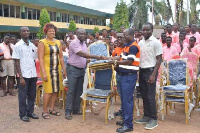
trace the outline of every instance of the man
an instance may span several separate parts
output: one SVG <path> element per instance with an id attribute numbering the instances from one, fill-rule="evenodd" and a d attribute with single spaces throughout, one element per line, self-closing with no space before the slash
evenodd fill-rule
<path id="1" fill-rule="evenodd" d="M 33 43 L 37 48 L 39 44 L 39 38 L 37 37 L 35 37 L 34 41 L 33 39 Z"/>
<path id="2" fill-rule="evenodd" d="M 162 54 L 163 52 L 161 43 L 152 35 L 153 31 L 153 25 L 150 23 L 145 23 L 142 28 L 143 29 L 143 33 L 144 39 L 140 41 L 139 45 L 140 45 L 141 50 L 140 63 L 139 80 L 139 84 L 141 95 L 143 100 L 144 114 L 143 118 L 135 120 L 136 123 L 141 124 L 146 124 L 145 129 L 153 129 L 158 126 L 157 121 L 157 113 L 155 97 L 156 91 L 156 81 L 158 73 L 158 70 L 160 66 L 162 58 Z"/>
<path id="3" fill-rule="evenodd" d="M 11 35 L 10 44 L 11 42 L 14 46 L 17 42 L 17 37 L 15 35 Z"/>
<path id="4" fill-rule="evenodd" d="M 101 38 L 102 40 L 106 38 L 107 36 L 107 30 L 106 29 L 102 29 L 102 34 Z"/>
<path id="5" fill-rule="evenodd" d="M 119 56 L 120 56 L 124 49 L 124 42 L 123 33 L 118 33 L 117 36 L 117 40 L 116 40 L 118 43 L 117 47 L 115 48 L 112 54 L 112 57 Z M 119 95 L 121 100 L 121 90 L 120 92 L 121 88 L 120 90 L 121 83 L 120 79 L 121 81 L 121 76 L 117 73 L 116 74 L 117 89 L 117 91 Z M 114 113 L 115 116 L 122 116 L 122 105 L 119 111 Z M 115 68 L 116 72 L 118 72 L 118 71 L 117 67 L 116 70 Z M 118 122 L 117 125 L 119 125 Z M 121 102 L 122 104 L 122 99 Z"/>
<path id="6" fill-rule="evenodd" d="M 189 42 L 189 46 L 184 48 L 180 55 L 182 56 L 183 55 L 190 52 L 196 53 L 194 51 L 194 47 L 196 43 L 196 39 L 193 35 L 191 38 L 190 36 Z"/>
<path id="7" fill-rule="evenodd" d="M 162 47 L 165 47 L 167 45 L 166 42 L 166 37 L 167 37 L 165 32 L 163 33 L 161 33 L 161 39 Z"/>
<path id="8" fill-rule="evenodd" d="M 109 63 L 113 63 L 115 66 L 119 67 L 118 69 L 118 73 L 120 76 L 120 82 L 121 82 L 120 86 L 122 105 L 122 113 L 123 121 L 115 123 L 118 125 L 121 125 L 122 127 L 117 129 L 116 132 L 121 132 L 119 133 L 125 132 L 129 132 L 133 130 L 133 104 L 134 106 L 133 100 L 133 96 L 137 79 L 137 73 L 139 69 L 139 62 L 140 54 L 140 50 L 139 46 L 134 39 L 134 30 L 132 28 L 126 29 L 125 29 L 123 33 L 124 39 L 125 42 L 123 51 L 120 56 L 118 56 L 110 59 L 114 59 Z"/>
<path id="9" fill-rule="evenodd" d="M 167 31 L 166 35 L 171 37 L 172 39 L 172 43 L 176 43 L 177 39 L 176 41 L 175 36 L 172 31 L 172 25 L 171 24 L 167 24 L 166 27 Z"/>
<path id="10" fill-rule="evenodd" d="M 120 31 L 122 34 L 124 32 L 125 28 L 124 26 L 121 26 Z"/>
<path id="11" fill-rule="evenodd" d="M 12 54 L 13 44 L 10 43 L 10 36 L 11 38 L 10 34 L 6 34 L 5 36 L 4 34 L 4 39 L 3 43 L 0 44 L 0 49 L 2 49 L 4 56 L 4 57 L 1 62 L 1 64 L 3 69 L 4 70 L 0 72 L 0 76 L 2 80 L 3 95 L 2 93 L 1 97 L 2 97 L 6 96 L 8 92 L 9 93 L 11 94 L 9 95 L 15 96 L 14 89 L 13 91 L 14 85 L 14 78 L 15 74 L 14 69 L 14 61 L 12 59 Z M 5 89 L 8 88 L 8 91 Z"/>
<path id="12" fill-rule="evenodd" d="M 114 36 L 115 32 L 115 30 L 114 29 L 110 29 L 110 35 L 111 41 L 113 44 L 116 39 Z"/>
<path id="13" fill-rule="evenodd" d="M 30 122 L 30 118 L 36 119 L 40 119 L 39 118 L 38 116 L 34 114 L 34 103 L 36 96 L 36 87 L 37 75 L 36 70 L 35 61 L 37 58 L 37 50 L 34 44 L 32 44 L 29 40 L 29 38 L 30 32 L 28 27 L 21 27 L 20 31 L 21 39 L 14 47 L 12 58 L 15 60 L 15 64 L 17 72 L 19 75 L 19 92 L 18 96 L 19 100 L 19 115 L 21 120 L 25 122 Z"/>
<path id="14" fill-rule="evenodd" d="M 180 32 L 179 37 L 179 42 L 173 44 L 174 48 L 175 46 L 179 54 L 181 53 L 184 48 L 189 46 L 189 45 L 186 40 L 185 37 L 185 33 L 184 32 Z"/>
<path id="15" fill-rule="evenodd" d="M 167 61 L 171 60 L 173 56 L 179 55 L 178 51 L 177 51 L 176 47 L 175 47 L 171 45 L 172 41 L 172 38 L 171 37 L 167 37 L 166 40 L 167 46 L 163 47 L 163 60 Z"/>
<path id="16" fill-rule="evenodd" d="M 77 39 L 74 39 L 69 46 L 69 57 L 67 67 L 68 85 L 68 90 L 67 94 L 66 103 L 65 118 L 69 120 L 73 119 L 72 118 L 72 113 L 75 115 L 82 115 L 82 113 L 80 111 L 80 106 L 81 100 L 80 96 L 82 95 L 83 89 L 83 85 L 85 72 L 86 64 L 86 58 L 92 58 L 99 59 L 103 59 L 103 57 L 94 55 L 91 55 L 87 53 L 87 47 L 85 42 L 86 32 L 85 30 L 80 28 L 80 29 L 77 30 Z"/>
<path id="17" fill-rule="evenodd" d="M 196 38 L 196 42 L 195 45 L 200 43 L 200 35 L 197 31 L 197 25 L 196 24 L 192 24 L 191 27 L 191 31 L 190 35 L 187 36 L 187 39 L 186 37 L 188 44 L 189 42 L 190 37 L 194 36 Z"/>
<path id="18" fill-rule="evenodd" d="M 173 29 L 172 33 L 174 34 L 174 40 L 175 44 L 177 42 L 179 42 L 179 30 L 178 32 L 179 28 L 178 23 L 174 23 L 173 25 Z"/>

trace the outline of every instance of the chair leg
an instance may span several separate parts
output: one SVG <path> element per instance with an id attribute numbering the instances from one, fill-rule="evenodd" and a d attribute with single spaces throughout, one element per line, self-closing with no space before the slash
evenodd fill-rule
<path id="1" fill-rule="evenodd" d="M 110 102 L 110 97 L 108 97 L 107 100 L 106 111 L 105 120 L 105 124 L 109 123 L 108 122 L 108 114 Z"/>
<path id="2" fill-rule="evenodd" d="M 91 101 L 90 100 L 90 105 L 91 113 L 93 113 L 93 108 L 92 105 L 93 107 L 93 102 Z"/>
<path id="3" fill-rule="evenodd" d="M 189 114 L 189 108 L 188 97 L 186 93 L 185 96 L 185 110 L 186 120 L 186 124 L 188 124 Z"/>
<path id="4" fill-rule="evenodd" d="M 85 121 L 85 117 L 86 105 L 86 100 L 83 100 L 83 121 Z"/>

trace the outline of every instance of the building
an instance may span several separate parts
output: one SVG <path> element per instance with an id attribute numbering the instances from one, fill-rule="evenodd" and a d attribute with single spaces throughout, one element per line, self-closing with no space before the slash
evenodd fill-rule
<path id="1" fill-rule="evenodd" d="M 8 33 L 14 34 L 18 36 L 19 36 L 19 30 L 21 26 L 27 26 L 30 28 L 31 34 L 31 38 L 34 38 L 39 30 L 39 23 L 40 11 L 44 8 L 46 8 L 49 13 L 51 21 L 51 23 L 55 24 L 59 29 L 59 31 L 58 36 L 63 38 L 64 35 L 68 30 L 69 23 L 72 18 L 76 23 L 77 28 L 83 28 L 87 30 L 85 31 L 91 32 L 94 28 L 95 26 L 99 27 L 100 31 L 102 29 L 108 29 L 110 28 L 106 26 L 106 19 L 111 19 L 112 22 L 112 20 L 113 14 L 98 11 L 66 3 L 55 1 L 57 0 L 0 0 L 0 38 L 2 38 L 3 34 Z"/>

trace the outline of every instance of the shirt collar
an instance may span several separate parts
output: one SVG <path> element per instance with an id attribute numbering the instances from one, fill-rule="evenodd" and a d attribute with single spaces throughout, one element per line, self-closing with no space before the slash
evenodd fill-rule
<path id="1" fill-rule="evenodd" d="M 26 44 L 22 38 L 20 41 L 20 43 L 25 45 L 30 46 L 31 44 L 30 40 L 28 40 L 29 44 L 29 45 Z"/>
<path id="2" fill-rule="evenodd" d="M 133 40 L 129 43 L 125 43 L 124 46 L 129 46 L 135 41 L 134 37 Z"/>

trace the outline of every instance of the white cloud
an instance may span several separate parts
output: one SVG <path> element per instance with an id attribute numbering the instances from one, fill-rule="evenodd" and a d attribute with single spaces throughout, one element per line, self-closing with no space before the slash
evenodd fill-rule
<path id="1" fill-rule="evenodd" d="M 115 7 L 118 1 L 119 2 L 121 1 L 119 0 L 56 0 L 58 1 L 67 3 L 80 6 L 96 10 L 109 13 L 114 13 L 115 11 Z M 130 3 L 130 0 L 124 0 L 127 4 Z"/>

